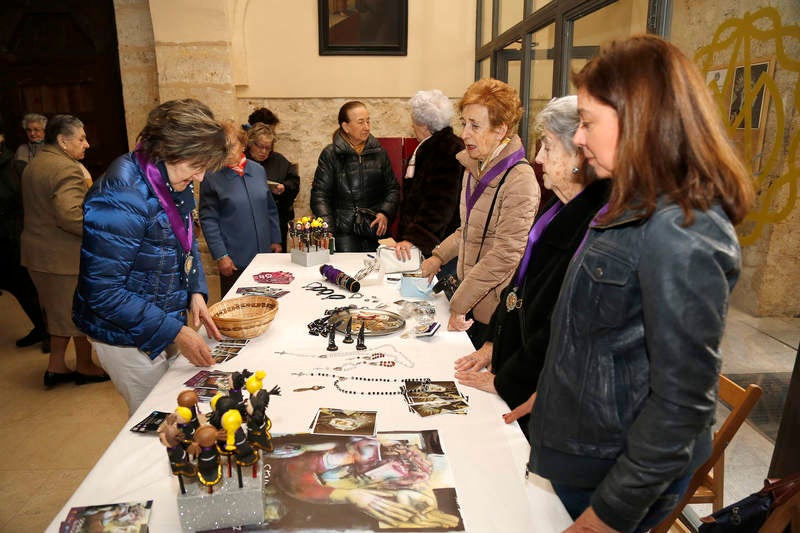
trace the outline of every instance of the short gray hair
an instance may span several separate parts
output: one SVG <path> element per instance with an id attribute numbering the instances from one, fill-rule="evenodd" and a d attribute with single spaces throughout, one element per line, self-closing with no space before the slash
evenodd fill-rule
<path id="1" fill-rule="evenodd" d="M 54 116 L 47 124 L 45 132 L 45 144 L 54 145 L 58 142 L 58 136 L 71 137 L 75 135 L 78 129 L 85 127 L 81 120 L 74 116 L 66 114 L 60 114 Z"/>
<path id="2" fill-rule="evenodd" d="M 540 111 L 535 120 L 534 125 L 534 130 L 538 136 L 543 136 L 545 128 L 553 133 L 558 139 L 569 153 L 577 151 L 573 139 L 580 123 L 580 118 L 577 107 L 577 95 L 570 95 L 558 98 L 554 98 Z"/>
<path id="3" fill-rule="evenodd" d="M 435 90 L 419 91 L 409 100 L 412 120 L 417 124 L 424 125 L 433 133 L 450 126 L 455 113 L 453 105 L 449 98 L 436 88 Z"/>
<path id="4" fill-rule="evenodd" d="M 43 115 L 36 113 L 26 113 L 22 119 L 21 124 L 23 129 L 27 128 L 29 123 L 41 123 L 42 127 L 46 127 L 47 123 L 47 117 Z"/>

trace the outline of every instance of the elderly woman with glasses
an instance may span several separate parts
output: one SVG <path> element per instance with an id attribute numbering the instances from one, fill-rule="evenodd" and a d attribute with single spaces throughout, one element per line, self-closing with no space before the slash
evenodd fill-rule
<path id="1" fill-rule="evenodd" d="M 47 118 L 43 115 L 35 113 L 28 113 L 23 118 L 21 124 L 27 136 L 27 142 L 19 146 L 15 154 L 15 159 L 26 162 L 30 162 L 44 144 L 45 134 L 45 130 L 47 123 Z"/>
<path id="2" fill-rule="evenodd" d="M 422 273 L 431 279 L 446 264 L 457 256 L 457 274 L 461 283 L 450 300 L 449 330 L 467 331 L 476 349 L 482 346 L 487 327 L 500 299 L 500 293 L 509 284 L 522 256 L 527 236 L 539 203 L 540 192 L 532 167 L 525 158 L 525 151 L 516 129 L 522 114 L 521 102 L 515 89 L 502 81 L 486 78 L 469 85 L 458 105 L 463 129 L 461 136 L 466 148 L 456 156 L 466 169 L 463 179 L 460 209 L 460 226 L 432 250 L 432 255 L 422 263 Z"/>
<path id="3" fill-rule="evenodd" d="M 247 130 L 247 138 L 246 155 L 248 159 L 258 162 L 266 172 L 266 179 L 278 209 L 282 248 L 286 251 L 286 239 L 288 224 L 294 220 L 294 202 L 300 190 L 300 179 L 297 165 L 288 161 L 286 157 L 273 149 L 277 140 L 275 132 L 275 125 L 256 122 Z M 271 118 L 263 113 L 250 115 L 250 120 Z M 277 117 L 271 116 L 277 125 Z"/>

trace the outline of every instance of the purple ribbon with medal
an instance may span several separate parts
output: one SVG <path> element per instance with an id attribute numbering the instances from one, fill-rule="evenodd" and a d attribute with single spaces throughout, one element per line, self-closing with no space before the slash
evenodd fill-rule
<path id="1" fill-rule="evenodd" d="M 467 185 L 465 198 L 466 202 L 466 221 L 468 222 L 472 208 L 493 179 L 504 173 L 520 160 L 524 159 L 525 155 L 524 147 L 521 147 L 516 151 L 503 158 L 495 165 L 487 171 L 479 181 L 475 189 L 474 194 L 471 190 L 471 182 L 474 177 L 470 171 L 468 176 Z"/>
<path id="2" fill-rule="evenodd" d="M 522 307 L 522 299 L 518 298 L 517 291 L 521 285 L 532 257 L 535 244 L 539 239 L 547 227 L 564 205 L 559 199 L 534 223 L 529 233 L 526 248 L 517 273 L 514 286 L 508 294 L 506 298 L 506 307 L 509 312 L 516 308 Z"/>
<path id="3" fill-rule="evenodd" d="M 167 216 L 174 233 L 179 243 L 186 254 L 184 265 L 184 272 L 188 276 L 191 270 L 193 259 L 191 253 L 193 234 L 192 222 L 185 224 L 168 190 L 164 179 L 157 167 L 151 161 L 147 159 L 140 143 L 134 150 L 137 161 L 143 170 L 146 178 L 150 184 Z"/>

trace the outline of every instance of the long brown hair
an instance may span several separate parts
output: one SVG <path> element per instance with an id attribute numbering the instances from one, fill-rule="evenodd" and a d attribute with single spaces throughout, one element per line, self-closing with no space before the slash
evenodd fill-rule
<path id="1" fill-rule="evenodd" d="M 647 218 L 654 213 L 659 195 L 666 195 L 684 210 L 686 226 L 693 222 L 692 209 L 707 210 L 718 200 L 734 225 L 742 220 L 753 202 L 754 195 L 750 175 L 732 147 L 707 87 L 695 65 L 673 44 L 652 35 L 638 35 L 625 40 L 613 41 L 603 46 L 597 55 L 572 77 L 574 84 L 617 112 L 619 123 L 618 147 L 612 179 L 613 185 L 608 211 L 601 217 L 601 222 L 610 222 L 628 209 L 643 210 Z"/>

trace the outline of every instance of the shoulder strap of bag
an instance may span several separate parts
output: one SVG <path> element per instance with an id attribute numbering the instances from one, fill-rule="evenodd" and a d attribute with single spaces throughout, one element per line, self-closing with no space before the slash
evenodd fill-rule
<path id="1" fill-rule="evenodd" d="M 475 264 L 477 264 L 479 260 L 492 216 L 494 207 L 500 190 L 511 170 L 518 165 L 523 163 L 527 164 L 527 162 L 523 159 L 513 164 L 504 174 L 497 186 L 496 190 L 488 211 L 478 253 L 475 260 Z"/>

